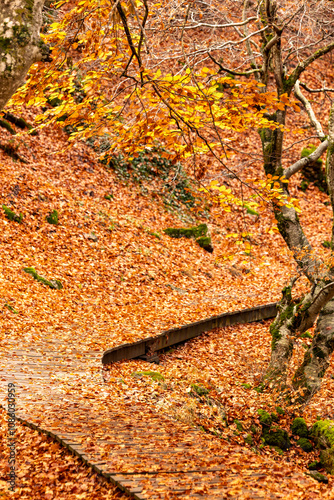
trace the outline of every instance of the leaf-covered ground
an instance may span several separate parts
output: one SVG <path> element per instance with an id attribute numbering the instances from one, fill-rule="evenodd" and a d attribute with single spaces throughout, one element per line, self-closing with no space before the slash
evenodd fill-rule
<path id="1" fill-rule="evenodd" d="M 280 290 L 296 267 L 280 237 L 269 233 L 273 221 L 269 212 L 260 216 L 248 215 L 240 218 L 240 213 L 222 214 L 220 209 L 212 205 L 208 210 L 208 217 L 196 217 L 190 212 L 181 215 L 167 212 L 162 201 L 143 194 L 137 184 L 122 184 L 111 170 L 97 162 L 93 150 L 82 145 L 60 152 L 67 144 L 67 134 L 53 129 L 43 129 L 38 135 L 15 139 L 20 146 L 19 153 L 28 163 L 16 162 L 2 153 L 0 167 L 1 203 L 24 216 L 21 224 L 8 220 L 2 210 L 0 217 L 0 255 L 1 345 L 4 353 L 9 345 L 24 349 L 57 339 L 59 355 L 80 360 L 89 352 L 102 353 L 105 349 L 153 335 L 163 330 L 220 313 L 275 301 L 280 298 Z M 113 402 L 141 402 L 148 412 L 157 411 L 190 426 L 202 427 L 209 439 L 230 440 L 230 445 L 248 447 L 255 462 L 279 461 L 282 472 L 293 469 L 302 475 L 315 455 L 304 453 L 296 446 L 282 456 L 267 448 L 259 449 L 260 439 L 255 432 L 253 445 L 243 442 L 252 424 L 257 425 L 257 408 L 276 404 L 254 390 L 269 359 L 270 341 L 267 323 L 239 326 L 207 334 L 162 357 L 160 366 L 156 367 L 137 361 L 117 364 L 104 373 L 106 382 L 93 376 L 88 389 L 98 405 L 102 386 Z M 71 498 L 118 498 L 119 493 L 102 484 L 72 457 L 32 431 L 20 427 L 22 481 L 33 498 Z M 329 251 L 320 244 L 330 239 L 331 215 L 326 195 L 311 187 L 304 195 L 298 189 L 299 178 L 293 183 L 292 192 L 301 195 L 302 220 L 306 225 L 306 232 L 320 255 L 329 257 Z M 210 227 L 214 249 L 212 254 L 204 251 L 192 240 L 170 238 L 163 233 L 164 227 L 184 226 L 205 221 Z M 333 417 L 333 384 L 331 367 L 326 375 L 322 389 L 303 412 L 308 424 L 314 422 L 317 416 Z M 288 486 L 297 498 L 330 498 L 333 481 L 327 486 L 298 486 L 292 478 Z M 52 290 L 22 270 L 33 266 L 39 274 L 49 280 L 58 279 L 64 284 L 62 290 Z M 237 143 L 246 151 L 253 151 L 252 133 Z M 59 225 L 48 224 L 46 218 L 53 209 L 59 212 Z M 204 179 L 216 178 L 226 181 L 212 164 Z M 150 370 L 162 373 L 164 381 L 135 373 Z M 307 340 L 298 341 L 295 364 L 302 354 Z M 68 381 L 55 375 L 53 382 L 66 391 Z M 44 464 L 31 475 L 24 463 Z M 288 430 L 292 416 L 286 416 L 279 423 Z M 192 385 L 204 387 L 209 393 L 199 396 Z M 83 375 L 83 384 L 76 394 L 87 398 Z M 1 129 L 1 142 L 8 143 L 10 136 Z M 298 154 L 299 145 L 291 149 L 291 159 Z M 252 234 L 249 241 L 241 236 L 246 231 Z M 3 476 L 1 484 L 3 495 L 7 495 Z M 243 431 L 237 429 L 236 419 L 242 423 Z M 299 292 L 307 285 L 301 278 Z M 71 481 L 79 490 L 71 491 Z M 254 173 L 255 166 L 250 166 L 249 175 Z M 36 489 L 36 483 L 42 483 L 41 490 Z M 32 120 L 31 111 L 25 118 Z"/>

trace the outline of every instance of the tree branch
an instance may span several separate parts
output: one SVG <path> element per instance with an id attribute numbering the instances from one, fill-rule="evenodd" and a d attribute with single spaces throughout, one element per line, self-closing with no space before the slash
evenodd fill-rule
<path id="1" fill-rule="evenodd" d="M 294 92 L 297 98 L 301 101 L 305 108 L 310 119 L 311 123 L 315 129 L 318 136 L 321 141 L 323 141 L 326 137 L 322 129 L 322 127 L 320 123 L 317 119 L 310 103 L 307 99 L 302 93 L 300 89 L 299 82 L 299 80 L 297 80 L 294 87 Z"/>
<path id="2" fill-rule="evenodd" d="M 213 62 L 220 67 L 219 72 L 226 71 L 224 72 L 229 73 L 233 75 L 242 76 L 247 76 L 256 73 L 260 72 L 262 71 L 258 69 L 254 69 L 243 72 L 239 71 L 232 70 L 223 66 L 208 52 L 208 55 Z"/>
<path id="3" fill-rule="evenodd" d="M 305 83 L 299 82 L 300 86 L 304 88 L 307 91 L 311 93 L 329 92 L 334 92 L 334 89 L 331 89 L 324 86 L 323 88 L 319 89 L 312 89 L 308 87 Z"/>
<path id="4" fill-rule="evenodd" d="M 302 73 L 306 68 L 316 60 L 328 53 L 334 49 L 334 41 L 323 48 L 318 50 L 308 57 L 303 61 L 297 65 L 295 69 L 288 78 L 287 85 L 289 91 L 292 89 Z"/>
<path id="5" fill-rule="evenodd" d="M 323 153 L 327 150 L 328 146 L 328 141 L 326 138 L 326 140 L 322 142 L 316 150 L 307 157 L 302 158 L 292 165 L 286 169 L 284 171 L 283 175 L 284 175 L 286 179 L 288 179 L 293 175 L 299 171 L 304 167 L 309 164 L 312 163 L 320 158 Z"/>

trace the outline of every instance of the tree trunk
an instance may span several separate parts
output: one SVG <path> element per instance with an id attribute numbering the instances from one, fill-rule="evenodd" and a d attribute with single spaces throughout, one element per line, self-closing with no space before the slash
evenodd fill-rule
<path id="1" fill-rule="evenodd" d="M 0 0 L 0 110 L 2 110 L 17 88 L 23 84 L 25 76 L 32 64 L 42 58 L 41 48 L 42 44 L 40 37 L 40 30 L 42 23 L 42 9 L 44 4 L 44 0 Z"/>
<path id="2" fill-rule="evenodd" d="M 303 394 L 299 399 L 305 402 L 309 400 L 315 392 L 319 390 L 321 385 L 322 379 L 329 365 L 331 356 L 334 350 L 334 301 L 332 298 L 321 311 L 318 318 L 316 330 L 311 346 L 305 354 L 303 362 L 297 370 L 293 379 L 293 385 L 295 389 L 303 389 Z M 331 108 L 329 120 L 329 127 L 327 156 L 326 163 L 326 178 L 332 206 L 334 212 L 334 102 Z M 333 223 L 332 234 L 332 253 L 333 255 L 334 232 L 334 224 Z"/>
<path id="3" fill-rule="evenodd" d="M 299 398 L 300 402 L 306 402 L 320 389 L 321 385 L 322 379 L 330 363 L 330 357 L 334 350 L 334 301 L 332 298 L 321 311 L 317 323 L 316 331 L 310 348 L 306 351 L 303 362 L 297 370 L 293 379 L 293 386 L 296 390 L 301 389 L 302 393 Z"/>

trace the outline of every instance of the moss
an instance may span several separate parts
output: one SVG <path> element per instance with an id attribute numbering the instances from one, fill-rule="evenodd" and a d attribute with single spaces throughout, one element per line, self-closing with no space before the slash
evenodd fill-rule
<path id="1" fill-rule="evenodd" d="M 315 470 L 322 465 L 321 464 L 321 463 L 317 461 L 315 461 L 311 462 L 308 466 L 308 469 L 311 470 Z"/>
<path id="2" fill-rule="evenodd" d="M 330 449 L 326 449 L 321 451 L 320 456 L 320 460 L 322 465 L 328 473 L 333 474 L 334 474 L 334 449 L 332 448 Z"/>
<path id="3" fill-rule="evenodd" d="M 258 433 L 258 429 L 257 428 L 253 423 L 250 428 L 250 429 L 253 434 L 257 434 Z"/>
<path id="4" fill-rule="evenodd" d="M 27 268 L 23 268 L 23 271 L 31 275 L 35 279 L 41 283 L 53 289 L 58 289 L 58 290 L 63 288 L 61 281 L 57 279 L 49 280 L 39 275 L 33 267 L 29 267 Z"/>
<path id="5" fill-rule="evenodd" d="M 251 384 L 247 383 L 243 383 L 245 384 L 240 384 L 246 389 L 251 389 Z"/>
<path id="6" fill-rule="evenodd" d="M 200 396 L 207 395 L 209 393 L 208 389 L 207 389 L 201 385 L 193 384 L 191 384 L 191 387 L 194 392 Z"/>
<path id="7" fill-rule="evenodd" d="M 20 223 L 22 222 L 23 218 L 22 212 L 18 215 L 14 212 L 8 207 L 4 205 L 2 205 L 2 207 L 5 213 L 6 218 L 10 220 L 10 221 L 14 221 Z"/>
<path id="8" fill-rule="evenodd" d="M 310 183 L 312 183 L 318 187 L 321 191 L 326 192 L 328 191 L 326 179 L 325 174 L 323 167 L 323 162 L 321 158 L 317 159 L 319 160 L 314 161 L 308 165 L 304 166 L 302 170 L 303 180 L 301 184 L 301 189 L 305 191 Z M 314 152 L 317 148 L 315 145 L 309 144 L 308 147 L 302 149 L 301 154 L 301 158 L 307 157 Z"/>
<path id="9" fill-rule="evenodd" d="M 198 238 L 206 236 L 208 232 L 208 228 L 206 224 L 199 224 L 201 225 L 191 227 L 189 228 L 167 228 L 163 230 L 165 234 L 166 234 L 171 237 L 175 238 L 179 238 L 183 237 L 188 238 Z"/>
<path id="10" fill-rule="evenodd" d="M 280 455 L 283 455 L 284 453 L 282 449 L 277 446 L 272 447 L 274 448 L 276 452 Z"/>
<path id="11" fill-rule="evenodd" d="M 322 246 L 326 248 L 330 249 L 331 247 L 332 246 L 330 241 L 326 240 L 322 242 Z"/>
<path id="12" fill-rule="evenodd" d="M 211 253 L 213 252 L 213 248 L 211 238 L 210 236 L 203 236 L 196 239 L 196 243 L 202 248 L 207 251 Z"/>
<path id="13" fill-rule="evenodd" d="M 316 444 L 318 448 L 323 448 L 323 451 L 321 451 L 320 458 L 323 465 L 328 472 L 332 474 L 334 473 L 334 421 L 328 420 L 318 420 L 313 426 L 310 433 L 312 438 Z"/>
<path id="14" fill-rule="evenodd" d="M 133 377 L 140 378 L 143 376 L 149 376 L 154 381 L 163 381 L 165 380 L 163 375 L 158 372 L 148 371 L 143 371 L 141 372 L 134 372 L 130 375 Z"/>
<path id="15" fill-rule="evenodd" d="M 279 406 L 277 406 L 276 409 L 277 414 L 280 415 L 284 415 L 285 413 L 285 411 Z"/>
<path id="16" fill-rule="evenodd" d="M 15 131 L 8 121 L 4 119 L 0 119 L 0 125 L 1 127 L 6 129 L 10 134 L 15 135 L 16 135 L 16 133 Z"/>
<path id="17" fill-rule="evenodd" d="M 14 307 L 7 303 L 6 302 L 4 306 L 7 308 L 7 309 L 15 314 L 19 314 L 19 313 Z"/>
<path id="18" fill-rule="evenodd" d="M 303 451 L 308 452 L 314 451 L 313 450 L 313 444 L 307 439 L 303 437 L 299 439 L 298 438 L 297 445 L 301 447 Z"/>
<path id="19" fill-rule="evenodd" d="M 27 46 L 30 41 L 31 35 L 26 25 L 22 25 L 18 26 L 18 25 L 13 27 L 13 31 L 14 35 L 13 37 L 18 45 L 21 47 Z"/>
<path id="20" fill-rule="evenodd" d="M 234 423 L 236 426 L 238 431 L 241 432 L 243 431 L 243 427 L 241 422 L 237 419 L 236 420 L 235 418 Z"/>
<path id="21" fill-rule="evenodd" d="M 269 428 L 271 426 L 272 422 L 272 418 L 270 414 L 264 410 L 260 409 L 258 409 L 258 413 L 260 422 L 262 426 Z"/>
<path id="22" fill-rule="evenodd" d="M 105 196 L 104 194 L 104 199 L 109 200 L 109 201 L 113 199 L 114 198 L 113 194 L 106 194 Z"/>
<path id="23" fill-rule="evenodd" d="M 277 422 L 279 419 L 277 414 L 273 412 L 271 414 L 272 421 Z"/>
<path id="24" fill-rule="evenodd" d="M 58 214 L 57 210 L 52 210 L 54 211 L 50 212 L 46 218 L 46 221 L 50 224 L 57 225 L 58 223 Z"/>
<path id="25" fill-rule="evenodd" d="M 309 433 L 305 420 L 302 418 L 299 417 L 295 418 L 291 426 L 291 431 L 293 435 L 296 435 L 301 438 L 307 438 L 309 434 Z"/>
<path id="26" fill-rule="evenodd" d="M 253 439 L 251 435 L 252 434 L 249 434 L 245 436 L 244 439 L 245 443 L 251 446 L 252 444 L 253 446 Z"/>
<path id="27" fill-rule="evenodd" d="M 307 331 L 307 332 L 302 333 L 300 336 L 300 338 L 307 338 L 311 339 L 313 338 L 311 334 Z"/>
<path id="28" fill-rule="evenodd" d="M 311 471 L 306 475 L 308 475 L 319 482 L 328 484 L 328 478 L 324 475 L 320 473 L 317 471 Z"/>
<path id="29" fill-rule="evenodd" d="M 277 446 L 279 448 L 283 450 L 288 450 L 291 446 L 291 442 L 290 444 L 289 436 L 286 430 L 275 427 L 276 428 L 268 429 L 264 429 L 263 435 L 264 441 L 265 439 L 265 444 L 273 446 Z"/>

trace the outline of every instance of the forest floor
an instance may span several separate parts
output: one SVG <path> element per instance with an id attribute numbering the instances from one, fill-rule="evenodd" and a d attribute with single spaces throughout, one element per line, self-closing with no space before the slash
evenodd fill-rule
<path id="1" fill-rule="evenodd" d="M 272 216 L 269 211 L 258 216 L 238 212 L 226 213 L 206 199 L 207 213 L 201 215 L 186 210 L 168 211 L 158 193 L 130 181 L 121 181 L 113 171 L 97 161 L 94 151 L 81 143 L 67 150 L 67 134 L 57 129 L 41 129 L 36 136 L 18 137 L 19 153 L 27 162 L 15 161 L 1 152 L 0 167 L 1 203 L 24 215 L 21 223 L 7 220 L 4 211 L 0 217 L 0 320 L 1 352 L 3 360 L 13 346 L 26 352 L 29 345 L 45 357 L 44 343 L 57 341 L 57 353 L 63 359 L 83 361 L 93 353 L 97 359 L 106 349 L 154 335 L 162 331 L 224 312 L 279 301 L 282 288 L 295 272 L 295 264 L 281 237 L 273 230 Z M 143 417 L 158 414 L 202 433 L 201 440 L 237 454 L 246 453 L 247 460 L 240 458 L 239 465 L 251 461 L 267 468 L 262 491 L 270 490 L 279 499 L 284 482 L 284 498 L 333 498 L 334 479 L 330 478 L 328 485 L 321 485 L 305 475 L 309 463 L 318 457 L 315 452 L 308 454 L 295 445 L 283 455 L 261 445 L 260 435 L 255 432 L 252 443 L 244 443 L 252 425 L 258 426 L 257 408 L 273 411 L 278 403 L 274 395 L 260 394 L 255 390 L 268 363 L 270 354 L 269 323 L 265 322 L 215 330 L 163 355 L 157 368 L 139 360 L 117 363 L 104 371 L 98 361 L 86 371 L 62 377 L 56 372 L 49 377 L 64 395 L 76 390 L 76 397 L 94 397 L 95 404 L 140 405 Z M 20 486 L 13 498 L 114 498 L 121 498 L 123 494 L 100 478 L 53 441 L 18 423 L 18 455 L 17 468 Z M 301 218 L 306 233 L 319 255 L 326 260 L 330 253 L 321 243 L 330 239 L 332 216 L 327 196 L 311 186 L 305 193 L 299 190 L 300 177 L 296 176 L 291 189 L 292 195 L 298 194 L 302 211 Z M 282 417 L 279 424 L 288 430 L 294 415 L 303 416 L 310 425 L 318 418 L 334 418 L 334 369 L 331 365 L 325 376 L 321 390 L 308 405 Z M 192 240 L 171 238 L 163 233 L 163 228 L 204 223 L 209 224 L 214 250 L 210 255 Z M 8 454 L 5 414 L 2 410 L 0 497 L 7 497 Z M 43 427 L 51 399 L 40 393 L 36 382 L 34 415 Z M 62 290 L 52 290 L 22 270 L 33 266 L 40 276 L 62 281 Z M 300 360 L 310 339 L 301 339 L 296 342 L 292 370 Z M 201 181 L 229 182 L 212 166 Z M 255 131 L 237 144 L 247 153 L 252 151 Z M 53 209 L 59 212 L 59 225 L 49 224 L 45 218 Z M 230 497 L 247 498 L 247 491 L 239 495 L 237 481 L 230 489 Z M 164 380 L 155 380 L 139 373 L 152 370 L 160 373 Z M 306 289 L 307 283 L 302 277 L 296 286 L 296 294 Z M 0 130 L 0 141 L 6 143 L 12 138 L 6 131 Z M 194 394 L 194 385 L 205 388 L 205 398 Z M 4 388 L 14 373 L 2 374 L 1 379 Z M 271 474 L 275 463 L 279 465 L 279 474 Z M 24 117 L 32 121 L 34 112 L 28 111 Z M 237 458 L 231 470 L 239 471 Z M 299 154 L 292 148 L 291 160 Z M 2 391 L 1 404 L 5 405 L 5 395 Z"/>

